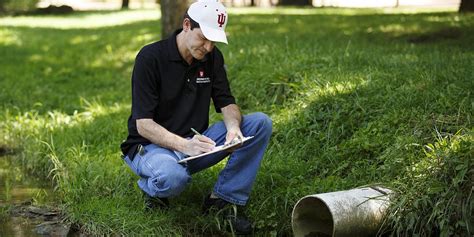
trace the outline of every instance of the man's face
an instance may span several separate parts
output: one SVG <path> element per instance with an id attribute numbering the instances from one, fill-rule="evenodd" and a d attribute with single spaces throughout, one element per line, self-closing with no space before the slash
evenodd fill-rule
<path id="1" fill-rule="evenodd" d="M 210 41 L 206 39 L 202 32 L 200 28 L 194 28 L 193 30 L 189 30 L 188 33 L 187 42 L 186 44 L 187 48 L 190 52 L 193 57 L 199 60 L 203 59 L 205 55 L 213 50 L 214 46 L 214 42 Z"/>

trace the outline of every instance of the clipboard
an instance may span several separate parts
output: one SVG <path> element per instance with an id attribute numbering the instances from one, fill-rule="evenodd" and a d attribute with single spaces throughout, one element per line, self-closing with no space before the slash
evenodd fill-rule
<path id="1" fill-rule="evenodd" d="M 242 142 L 237 142 L 231 143 L 224 145 L 216 146 L 212 151 L 194 156 L 187 157 L 178 161 L 178 163 L 183 163 L 188 161 L 191 160 L 206 156 L 212 154 L 222 151 L 224 151 L 237 146 L 244 143 L 249 140 L 253 138 L 255 136 L 250 136 L 248 137 L 244 137 L 242 140 Z"/>

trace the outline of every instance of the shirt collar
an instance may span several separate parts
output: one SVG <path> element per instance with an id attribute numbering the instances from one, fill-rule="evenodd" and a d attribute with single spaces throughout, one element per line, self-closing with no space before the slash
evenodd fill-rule
<path id="1" fill-rule="evenodd" d="M 168 56 L 170 61 L 182 61 L 183 59 L 180 54 L 177 45 L 177 43 L 176 36 L 183 30 L 181 29 L 177 30 L 168 38 L 169 45 L 168 46 L 169 52 Z"/>
<path id="2" fill-rule="evenodd" d="M 185 62 L 178 50 L 176 36 L 183 30 L 181 29 L 177 29 L 168 39 L 168 44 L 169 42 L 168 48 L 169 50 L 168 57 L 170 61 L 181 61 Z M 200 62 L 204 62 L 208 60 L 209 54 L 208 52 L 203 59 L 199 60 Z M 197 61 L 196 60 L 192 62 L 194 63 L 193 64 Z"/>

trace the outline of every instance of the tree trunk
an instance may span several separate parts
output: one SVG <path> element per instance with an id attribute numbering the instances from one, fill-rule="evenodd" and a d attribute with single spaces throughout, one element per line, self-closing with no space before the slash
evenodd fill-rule
<path id="1" fill-rule="evenodd" d="M 255 0 L 251 0 L 251 2 L 250 6 L 255 6 Z"/>
<path id="2" fill-rule="evenodd" d="M 303 6 L 312 6 L 312 0 L 280 0 L 278 5 L 286 5 Z"/>
<path id="3" fill-rule="evenodd" d="M 188 0 L 161 0 L 161 12 L 162 18 L 161 16 L 162 26 L 162 39 L 167 37 L 177 29 L 181 28 L 182 26 L 183 17 L 189 5 Z"/>
<path id="4" fill-rule="evenodd" d="M 129 0 L 122 0 L 122 4 L 121 8 L 124 9 L 128 9 L 129 7 Z"/>
<path id="5" fill-rule="evenodd" d="M 459 8 L 459 12 L 473 12 L 474 10 L 474 0 L 461 0 L 460 6 Z"/>

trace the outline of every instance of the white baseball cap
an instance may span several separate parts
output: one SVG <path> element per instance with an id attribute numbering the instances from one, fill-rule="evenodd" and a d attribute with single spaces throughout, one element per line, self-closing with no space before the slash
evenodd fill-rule
<path id="1" fill-rule="evenodd" d="M 225 30 L 227 23 L 227 13 L 225 8 L 222 3 L 217 0 L 200 0 L 191 4 L 187 12 L 190 17 L 200 25 L 200 28 L 206 38 L 211 41 L 218 42 L 222 42 L 228 44 L 226 35 Z"/>

